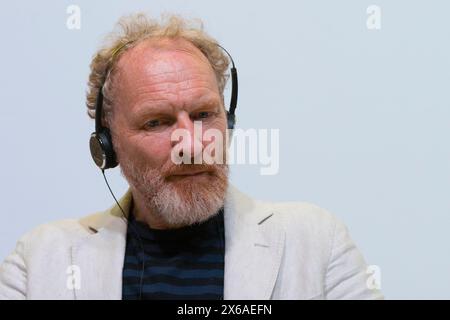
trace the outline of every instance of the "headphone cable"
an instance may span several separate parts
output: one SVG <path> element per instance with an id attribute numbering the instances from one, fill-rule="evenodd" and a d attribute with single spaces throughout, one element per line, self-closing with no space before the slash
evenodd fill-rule
<path id="1" fill-rule="evenodd" d="M 142 292 L 143 290 L 143 282 L 145 270 L 145 252 L 143 242 L 139 234 L 136 230 L 134 224 L 130 223 L 123 209 L 120 204 L 117 200 L 107 180 L 106 176 L 104 172 L 104 169 L 101 169 L 102 174 L 104 178 L 106 184 L 111 194 L 122 213 L 122 219 L 131 229 L 135 234 L 139 242 L 141 248 L 142 256 L 142 266 L 139 284 L 139 300 L 142 300 L 143 296 Z"/>

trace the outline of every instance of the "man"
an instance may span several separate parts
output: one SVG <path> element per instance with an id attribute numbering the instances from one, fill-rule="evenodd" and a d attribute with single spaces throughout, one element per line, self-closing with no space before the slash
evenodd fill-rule
<path id="1" fill-rule="evenodd" d="M 253 200 L 228 184 L 228 168 L 226 163 L 174 164 L 173 149 L 179 155 L 194 159 L 204 151 L 210 142 L 194 133 L 194 122 L 199 121 L 204 131 L 215 130 L 227 137 L 227 119 L 223 96 L 228 60 L 220 46 L 200 28 L 193 27 L 174 15 L 163 24 L 140 15 L 134 15 L 120 21 L 121 33 L 109 35 L 110 42 L 99 50 L 92 62 L 87 100 L 88 112 L 92 118 L 96 115 L 98 99 L 102 99 L 103 114 L 97 113 L 102 124 L 109 129 L 117 161 L 130 186 L 129 190 L 116 205 L 105 211 L 77 220 L 67 220 L 38 227 L 20 240 L 15 250 L 0 267 L 0 298 L 7 299 L 375 299 L 383 298 L 379 291 L 369 288 L 365 262 L 350 238 L 344 225 L 323 209 L 308 203 L 272 203 Z M 173 140 L 173 134 L 178 129 L 189 133 L 189 139 Z"/>

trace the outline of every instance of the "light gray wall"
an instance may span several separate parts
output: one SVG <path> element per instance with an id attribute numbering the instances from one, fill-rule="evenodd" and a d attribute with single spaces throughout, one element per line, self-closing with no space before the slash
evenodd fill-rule
<path id="1" fill-rule="evenodd" d="M 448 141 L 450 134 L 449 82 L 450 74 L 450 1 L 379 0 L 375 2 L 359 0 L 299 1 L 199 1 L 84 1 L 23 1 L 3 2 L 0 9 L 0 102 L 0 136 L 2 140 L 0 171 L 1 216 L 0 229 L 0 261 L 12 250 L 18 237 L 38 224 L 71 217 L 77 217 L 111 206 L 112 199 L 88 152 L 88 138 L 93 129 L 93 122 L 87 118 L 84 102 L 89 61 L 101 38 L 122 14 L 145 10 L 158 17 L 161 12 L 174 12 L 203 19 L 207 30 L 233 54 L 240 76 L 240 97 L 238 111 L 238 128 L 280 128 L 280 173 L 275 176 L 261 176 L 257 166 L 233 167 L 232 182 L 242 190 L 257 198 L 277 200 L 303 200 L 313 202 L 333 212 L 345 222 L 369 263 L 380 266 L 382 273 L 382 288 L 387 298 L 450 298 L 450 216 L 450 152 Z M 382 9 L 381 30 L 368 30 L 366 9 L 373 3 Z M 81 30 L 68 30 L 66 7 L 73 3 L 81 8 Z M 126 184 L 117 168 L 107 174 L 117 196 L 125 191 Z"/>

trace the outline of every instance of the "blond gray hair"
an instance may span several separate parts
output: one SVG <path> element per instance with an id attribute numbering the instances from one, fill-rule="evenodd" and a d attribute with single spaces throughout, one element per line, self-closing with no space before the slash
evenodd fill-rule
<path id="1" fill-rule="evenodd" d="M 142 13 L 135 14 L 123 17 L 118 21 L 115 30 L 108 34 L 105 38 L 104 43 L 95 54 L 91 63 L 86 102 L 88 115 L 92 118 L 95 118 L 95 108 L 99 91 L 101 87 L 104 98 L 103 103 L 104 114 L 107 120 L 111 114 L 113 105 L 112 93 L 114 82 L 115 67 L 117 62 L 122 54 L 145 39 L 158 38 L 183 39 L 188 41 L 201 51 L 206 57 L 211 65 L 215 73 L 219 89 L 223 99 L 223 93 L 228 76 L 226 72 L 228 68 L 229 62 L 228 58 L 219 46 L 216 40 L 212 38 L 204 31 L 203 24 L 200 20 L 187 20 L 177 15 L 166 15 L 162 17 L 160 21 L 153 19 Z"/>

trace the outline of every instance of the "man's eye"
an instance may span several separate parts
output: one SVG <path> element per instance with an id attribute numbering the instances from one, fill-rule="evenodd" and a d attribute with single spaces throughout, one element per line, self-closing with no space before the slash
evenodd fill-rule
<path id="1" fill-rule="evenodd" d="M 205 119 L 209 117 L 211 115 L 210 112 L 204 111 L 203 112 L 199 112 L 198 114 L 198 118 L 201 119 Z"/>
<path id="2" fill-rule="evenodd" d="M 151 120 L 147 122 L 146 125 L 147 128 L 154 128 L 160 125 L 160 120 Z"/>

